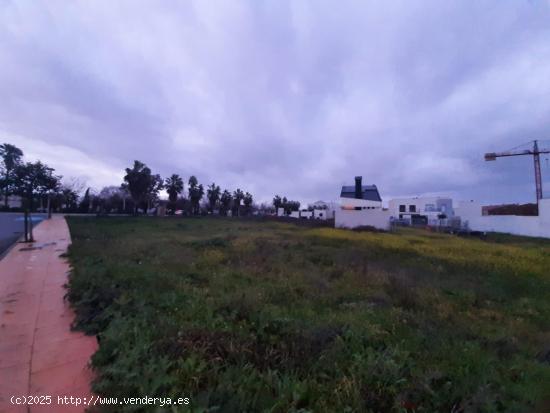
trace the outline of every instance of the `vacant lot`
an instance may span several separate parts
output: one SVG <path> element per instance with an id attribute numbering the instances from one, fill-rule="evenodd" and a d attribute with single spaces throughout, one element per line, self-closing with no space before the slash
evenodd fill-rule
<path id="1" fill-rule="evenodd" d="M 97 374 L 95 391 L 110 396 L 156 396 L 190 397 L 194 411 L 347 412 L 452 412 L 547 411 L 550 389 L 550 242 L 508 237 L 480 240 L 409 231 L 398 234 L 386 234 L 303 227 L 284 223 L 225 219 L 69 218 L 73 241 L 69 256 L 74 267 L 68 296 L 78 311 L 77 327 L 100 337 L 100 348 L 93 361 Z"/>

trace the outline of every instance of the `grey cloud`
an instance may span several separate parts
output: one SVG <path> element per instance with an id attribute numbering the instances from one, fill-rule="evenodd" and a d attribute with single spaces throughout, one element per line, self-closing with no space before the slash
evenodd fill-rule
<path id="1" fill-rule="evenodd" d="M 448 191 L 465 198 L 477 197 L 487 202 L 533 200 L 531 159 L 508 159 L 489 164 L 483 162 L 483 152 L 507 149 L 530 139 L 548 137 L 550 101 L 550 54 L 549 3 L 536 1 L 503 3 L 497 0 L 470 2 L 367 2 L 351 1 L 243 1 L 189 2 L 182 5 L 144 1 L 75 3 L 47 2 L 47 6 L 28 1 L 2 3 L 0 7 L 0 92 L 4 101 L 0 115 L 0 132 L 5 140 L 11 136 L 70 147 L 120 169 L 135 159 L 141 159 L 161 174 L 197 175 L 205 184 L 213 180 L 232 189 L 238 186 L 254 191 L 257 198 L 269 200 L 276 192 L 306 201 L 337 198 L 339 186 L 360 174 L 388 195 Z M 544 167 L 548 190 L 550 172 Z"/>

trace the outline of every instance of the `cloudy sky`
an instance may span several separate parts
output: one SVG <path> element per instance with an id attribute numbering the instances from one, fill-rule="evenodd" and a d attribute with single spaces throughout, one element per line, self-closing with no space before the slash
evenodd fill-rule
<path id="1" fill-rule="evenodd" d="M 362 175 L 365 183 L 376 183 L 384 197 L 437 192 L 487 202 L 521 202 L 534 200 L 533 160 L 527 157 L 507 158 L 489 163 L 483 162 L 483 152 L 506 150 L 533 139 L 550 139 L 550 2 L 511 0 L 434 1 L 212 0 L 188 1 L 1 1 L 0 6 L 0 140 L 21 146 L 28 160 L 43 159 L 66 177 L 81 177 L 94 188 L 121 183 L 123 169 L 139 158 L 163 176 L 176 172 L 186 178 L 193 173 L 205 184 L 214 180 L 224 188 L 249 190 L 260 200 L 269 200 L 276 193 L 305 201 L 336 199 L 341 184 L 352 184 L 354 175 Z M 542 162 L 546 191 L 550 196 L 550 167 L 544 156 Z"/>

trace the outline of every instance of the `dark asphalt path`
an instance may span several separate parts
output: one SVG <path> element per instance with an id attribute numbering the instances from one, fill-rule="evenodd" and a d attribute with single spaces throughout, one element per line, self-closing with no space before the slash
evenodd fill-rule
<path id="1" fill-rule="evenodd" d="M 0 256 L 24 233 L 24 224 L 23 213 L 0 213 Z M 33 214 L 32 217 L 34 227 L 47 216 L 44 214 Z"/>

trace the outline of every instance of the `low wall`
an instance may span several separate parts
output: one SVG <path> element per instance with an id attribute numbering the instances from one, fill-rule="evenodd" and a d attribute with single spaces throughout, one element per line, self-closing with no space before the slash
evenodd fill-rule
<path id="1" fill-rule="evenodd" d="M 533 216 L 497 215 L 482 215 L 482 209 L 480 204 L 470 202 L 458 204 L 459 206 L 455 211 L 455 215 L 460 216 L 462 223 L 467 224 L 470 229 L 479 231 L 509 233 L 510 234 L 529 236 L 550 238 L 550 199 L 539 200 L 539 216 Z"/>
<path id="2" fill-rule="evenodd" d="M 335 212 L 335 228 L 354 228 L 364 226 L 371 226 L 378 229 L 389 230 L 390 228 L 390 218 L 391 214 L 389 210 L 376 209 L 364 210 L 347 210 L 337 209 Z"/>
<path id="3" fill-rule="evenodd" d="M 321 210 L 315 210 L 313 211 L 315 220 L 316 219 L 320 219 L 324 220 L 328 219 L 328 216 L 329 210 L 325 209 Z"/>

